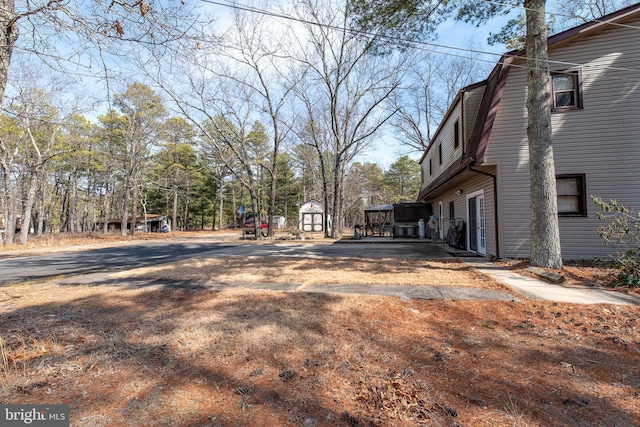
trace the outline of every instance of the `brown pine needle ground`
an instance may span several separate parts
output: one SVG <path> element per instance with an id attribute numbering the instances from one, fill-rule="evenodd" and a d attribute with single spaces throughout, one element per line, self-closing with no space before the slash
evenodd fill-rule
<path id="1" fill-rule="evenodd" d="M 514 302 L 429 301 L 383 297 L 244 290 L 225 291 L 153 288 L 133 289 L 111 286 L 62 286 L 48 282 L 0 287 L 0 403 L 68 403 L 71 408 L 71 426 L 420 426 L 582 426 L 640 425 L 640 307 L 563 304 L 525 300 Z M 149 269 L 139 269 L 120 276 L 175 278 L 202 283 L 211 280 L 311 283 L 345 283 L 477 286 L 504 290 L 508 288 L 476 273 L 459 262 L 396 260 L 392 262 L 279 258 L 225 259 L 224 263 L 214 259 L 202 258 Z"/>

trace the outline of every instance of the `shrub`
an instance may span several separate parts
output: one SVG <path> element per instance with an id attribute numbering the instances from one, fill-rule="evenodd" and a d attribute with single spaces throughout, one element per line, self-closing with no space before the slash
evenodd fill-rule
<path id="1" fill-rule="evenodd" d="M 607 225 L 598 228 L 599 235 L 607 244 L 624 248 L 613 256 L 616 263 L 620 271 L 617 278 L 617 285 L 633 286 L 640 287 L 640 212 L 636 213 L 632 208 L 619 204 L 614 199 L 607 203 L 600 198 L 592 196 L 591 200 L 602 210 L 596 213 L 597 217 L 602 221 L 607 222 Z"/>

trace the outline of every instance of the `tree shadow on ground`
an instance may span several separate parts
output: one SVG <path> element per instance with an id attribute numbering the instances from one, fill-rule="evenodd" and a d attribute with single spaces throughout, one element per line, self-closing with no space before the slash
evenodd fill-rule
<path id="1" fill-rule="evenodd" d="M 51 300 L 1 312 L 6 352 L 18 369 L 11 370 L 10 389 L 5 387 L 3 403 L 70 403 L 72 420 L 88 425 L 213 425 L 230 426 L 289 425 L 445 425 L 512 424 L 555 425 L 638 425 L 640 413 L 629 404 L 629 394 L 638 387 L 638 309 L 616 310 L 570 305 L 401 300 L 394 298 L 250 291 L 220 291 L 184 289 L 118 289 L 99 287 L 50 288 Z M 627 396 L 617 401 L 599 397 L 614 386 Z"/>
<path id="2" fill-rule="evenodd" d="M 221 292 L 177 289 L 132 291 L 130 295 L 98 293 L 87 297 L 36 305 L 0 314 L 6 350 L 17 367 L 10 391 L 5 391 L 4 403 L 58 401 L 56 397 L 63 393 L 71 407 L 71 419 L 98 423 L 107 416 L 107 424 L 142 425 L 252 425 L 250 417 L 267 417 L 264 424 L 258 421 L 255 425 L 281 425 L 323 415 L 325 420 L 339 420 L 341 415 L 306 394 L 301 394 L 296 385 L 304 370 L 287 355 L 299 345 L 308 348 L 321 347 L 323 325 L 330 317 L 325 307 L 340 298 L 326 295 L 305 296 L 269 293 L 268 297 L 226 296 L 216 303 Z M 174 401 L 182 393 L 193 393 L 192 388 L 198 389 L 206 403 L 197 403 L 192 411 L 183 411 L 184 402 Z M 91 393 L 77 383 L 94 382 Z M 237 419 L 224 413 L 232 407 L 241 417 Z"/>

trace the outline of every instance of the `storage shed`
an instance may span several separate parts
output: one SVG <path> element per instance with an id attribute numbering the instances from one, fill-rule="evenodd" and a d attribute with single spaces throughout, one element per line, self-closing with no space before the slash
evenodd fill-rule
<path id="1" fill-rule="evenodd" d="M 300 206 L 298 222 L 298 229 L 306 233 L 325 233 L 325 228 L 330 229 L 330 225 L 325 224 L 325 210 L 323 205 L 316 201 L 308 201 Z"/>

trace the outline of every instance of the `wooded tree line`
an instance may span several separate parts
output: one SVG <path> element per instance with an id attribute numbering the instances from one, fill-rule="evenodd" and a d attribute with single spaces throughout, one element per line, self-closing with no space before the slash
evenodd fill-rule
<path id="1" fill-rule="evenodd" d="M 9 165 L 9 172 L 3 176 L 3 200 L 12 200 L 13 204 L 2 206 L 7 218 L 13 218 L 17 228 L 5 227 L 5 243 L 11 243 L 17 229 L 17 242 L 26 243 L 30 229 L 36 235 L 54 232 L 109 232 L 109 224 L 119 223 L 118 231 L 123 234 L 136 232 L 131 226 L 133 218 L 145 219 L 147 214 L 165 215 L 172 219 L 172 225 L 180 230 L 207 229 L 241 225 L 238 207 L 251 208 L 251 194 L 256 196 L 258 212 L 269 212 L 272 180 L 260 165 L 271 163 L 267 128 L 258 120 L 242 131 L 221 116 L 214 117 L 216 124 L 203 124 L 213 134 L 205 135 L 183 118 L 170 115 L 160 95 L 148 86 L 133 82 L 123 93 L 114 95 L 114 108 L 97 118 L 95 124 L 79 114 L 63 115 L 47 92 L 34 88 L 23 91 L 20 103 L 16 102 L 0 118 L 0 136 L 4 145 L 2 163 Z M 362 208 L 371 204 L 414 199 L 419 191 L 419 168 L 415 160 L 401 155 L 386 172 L 374 163 L 353 163 L 346 172 L 347 222 L 361 222 Z M 290 224 L 296 224 L 298 204 L 310 199 L 322 200 L 323 194 L 318 159 L 307 146 L 298 143 L 288 152 L 280 153 L 275 179 L 276 195 L 274 214 L 285 216 Z M 240 168 L 230 169 L 211 147 L 210 137 L 225 139 L 229 149 L 242 155 L 254 176 L 251 182 Z"/>
<path id="2" fill-rule="evenodd" d="M 373 56 L 371 39 L 351 30 L 347 3 L 307 0 L 293 4 L 285 13 L 296 20 L 274 20 L 273 16 L 236 10 L 222 32 L 201 27 L 201 32 L 182 38 L 170 51 L 142 50 L 133 53 L 146 84 L 129 82 L 124 91 L 111 96 L 111 109 L 91 120 L 69 108 L 53 108 L 65 103 L 63 96 L 53 100 L 47 89 L 9 84 L 10 104 L 3 114 L 4 125 L 0 132 L 0 160 L 3 166 L 2 205 L 7 224 L 18 222 L 19 242 L 26 242 L 30 228 L 35 232 L 106 230 L 117 218 L 121 233 L 135 233 L 131 218 L 141 218 L 145 213 L 168 214 L 177 229 L 205 228 L 236 224 L 239 206 L 267 218 L 277 214 L 295 222 L 298 204 L 311 199 L 322 202 L 334 221 L 333 237 L 337 237 L 343 225 L 359 222 L 363 205 L 415 200 L 419 187 L 419 166 L 407 156 L 401 158 L 386 172 L 376 165 L 355 162 L 384 131 L 410 142 L 407 149 L 419 152 L 427 146 L 429 134 L 446 108 L 442 97 L 451 99 L 459 88 L 482 75 L 478 68 L 474 71 L 472 59 L 416 57 L 416 52 L 402 51 Z M 4 243 L 13 243 L 13 227 L 7 227 Z M 434 95 L 438 81 L 448 89 Z M 423 75 L 425 63 L 430 62 L 430 73 Z M 21 99 L 32 91 L 40 91 L 27 99 Z"/>

